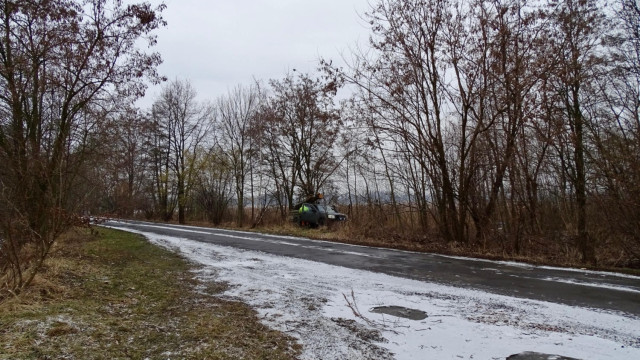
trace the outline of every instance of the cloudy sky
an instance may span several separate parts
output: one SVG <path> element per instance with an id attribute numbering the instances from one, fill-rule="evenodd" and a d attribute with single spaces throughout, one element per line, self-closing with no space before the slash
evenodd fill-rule
<path id="1" fill-rule="evenodd" d="M 319 57 L 333 59 L 334 63 L 342 63 L 341 54 L 346 53 L 357 44 L 366 45 L 370 32 L 361 16 L 370 6 L 367 0 L 163 0 L 168 7 L 162 14 L 169 25 L 158 32 L 158 43 L 156 50 L 162 54 L 164 61 L 159 70 L 170 79 L 189 79 L 196 89 L 200 100 L 213 100 L 237 85 L 251 83 L 253 79 L 265 80 L 284 77 L 288 71 L 294 70 L 313 73 L 317 67 Z M 140 105 L 147 107 L 160 92 L 160 87 L 151 87 Z M 154 6 L 163 2 L 158 0 L 150 0 Z"/>

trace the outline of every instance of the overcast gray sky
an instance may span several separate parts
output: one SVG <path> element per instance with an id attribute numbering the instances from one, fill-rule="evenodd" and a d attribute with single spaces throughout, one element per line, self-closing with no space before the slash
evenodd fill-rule
<path id="1" fill-rule="evenodd" d="M 341 53 L 347 53 L 356 43 L 367 45 L 369 30 L 361 16 L 369 7 L 368 0 L 187 0 L 164 0 L 167 8 L 162 14 L 169 25 L 158 32 L 158 43 L 156 50 L 162 54 L 164 62 L 158 70 L 169 79 L 188 79 L 197 90 L 199 100 L 213 100 L 237 85 L 251 83 L 253 78 L 264 80 L 283 77 L 292 69 L 313 73 L 320 57 L 331 59 L 336 63 L 341 63 Z M 140 106 L 149 106 L 160 91 L 160 87 L 148 88 L 146 99 L 140 102 Z M 155 7 L 163 1 L 151 0 Z"/>

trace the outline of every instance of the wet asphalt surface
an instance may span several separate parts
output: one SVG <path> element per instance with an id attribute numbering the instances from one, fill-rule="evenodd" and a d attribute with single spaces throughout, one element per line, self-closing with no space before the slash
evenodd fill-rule
<path id="1" fill-rule="evenodd" d="M 299 238 L 217 229 L 147 223 L 134 221 L 120 222 L 111 221 L 104 225 L 125 230 L 130 229 L 237 248 L 258 251 L 276 255 L 316 261 L 344 267 L 369 271 L 418 280 L 528 299 L 537 300 L 624 313 L 629 316 L 640 317 L 640 277 L 635 277 L 610 273 L 573 271 L 569 269 L 546 268 L 514 263 L 499 263 L 488 261 L 351 245 Z"/>

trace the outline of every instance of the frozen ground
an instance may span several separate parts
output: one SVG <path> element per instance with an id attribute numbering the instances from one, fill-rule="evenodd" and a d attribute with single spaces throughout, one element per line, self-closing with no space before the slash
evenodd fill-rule
<path id="1" fill-rule="evenodd" d="M 375 273 L 350 269 L 314 262 L 207 244 L 179 238 L 141 232 L 152 242 L 179 252 L 196 263 L 203 265 L 197 272 L 198 278 L 229 282 L 230 288 L 224 295 L 242 300 L 257 310 L 264 323 L 298 338 L 304 349 L 302 359 L 504 359 L 509 355 L 530 351 L 591 360 L 604 359 L 640 359 L 640 319 L 621 314 L 516 298 L 422 282 Z M 429 317 L 418 321 L 370 312 L 374 306 L 395 305 L 425 311 Z"/>

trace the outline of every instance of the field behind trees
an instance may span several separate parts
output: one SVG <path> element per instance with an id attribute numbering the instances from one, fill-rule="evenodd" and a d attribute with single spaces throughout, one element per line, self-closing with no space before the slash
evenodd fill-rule
<path id="1" fill-rule="evenodd" d="M 345 55 L 349 65 L 337 68 L 329 59 L 319 61 L 317 73 L 290 72 L 279 79 L 257 79 L 254 84 L 240 85 L 216 99 L 200 99 L 188 79 L 168 81 L 149 109 L 134 106 L 147 81 L 163 81 L 156 70 L 161 54 L 138 52 L 140 38 L 155 45 L 154 30 L 164 25 L 161 11 L 146 5 L 104 7 L 105 0 L 92 2 L 93 12 L 71 1 L 57 0 L 49 3 L 4 1 L 0 61 L 0 175 L 0 262 L 3 286 L 15 293 L 29 283 L 60 233 L 79 222 L 77 215 L 103 215 L 254 228 L 290 228 L 289 209 L 308 195 L 319 193 L 350 217 L 346 224 L 317 232 L 321 236 L 361 242 L 377 241 L 390 246 L 561 263 L 637 268 L 640 264 L 640 6 L 636 0 L 534 0 L 376 0 L 364 17 L 371 28 L 369 45 Z"/>

